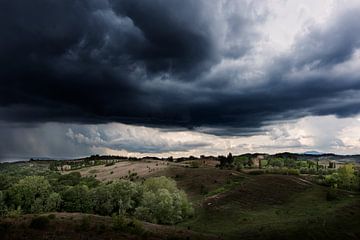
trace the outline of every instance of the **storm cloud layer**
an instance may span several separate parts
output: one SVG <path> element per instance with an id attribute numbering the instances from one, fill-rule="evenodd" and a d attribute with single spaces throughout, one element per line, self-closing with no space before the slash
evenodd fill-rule
<path id="1" fill-rule="evenodd" d="M 1 1 L 0 6 L 2 13 L 0 49 L 0 79 L 1 83 L 0 104 L 1 119 L 5 121 L 26 122 L 53 121 L 94 123 L 116 121 L 131 123 L 193 127 L 200 126 L 226 126 L 252 128 L 267 121 L 313 114 L 334 114 L 346 116 L 359 112 L 359 96 L 360 78 L 357 65 L 351 69 L 351 59 L 360 57 L 356 54 L 360 45 L 360 26 L 356 20 L 360 13 L 360 9 L 348 9 L 333 16 L 325 26 L 315 26 L 299 37 L 290 51 L 259 66 L 254 66 L 255 44 L 261 36 L 255 27 L 267 19 L 266 7 L 259 2 L 237 1 L 98 1 L 94 0 L 82 1 L 65 0 L 61 1 L 44 0 L 26 1 L 10 1 Z"/>
<path id="2" fill-rule="evenodd" d="M 264 1 L 152 0 L 135 1 L 131 0 L 32 0 L 0 0 L 1 23 L 0 54 L 0 120 L 6 128 L 13 128 L 11 124 L 37 125 L 49 122 L 88 124 L 102 124 L 114 122 L 160 128 L 184 128 L 217 135 L 255 135 L 274 122 L 296 119 L 307 116 L 335 115 L 339 117 L 350 117 L 360 113 L 360 26 L 357 21 L 360 14 L 360 4 L 355 4 L 334 8 L 323 23 L 307 22 L 295 36 L 287 48 L 280 50 L 268 43 L 274 34 L 263 27 L 274 18 L 270 4 Z M 186 147 L 199 146 L 203 144 L 190 142 Z M 154 148 L 148 152 L 168 151 Z M 284 28 L 291 28 L 284 18 Z"/>

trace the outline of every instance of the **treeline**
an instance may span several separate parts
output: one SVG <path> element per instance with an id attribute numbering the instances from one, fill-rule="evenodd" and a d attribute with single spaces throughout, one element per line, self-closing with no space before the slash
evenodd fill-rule
<path id="1" fill-rule="evenodd" d="M 79 173 L 75 172 L 70 174 L 62 175 L 55 173 L 45 176 L 28 176 L 0 191 L 0 213 L 4 216 L 12 216 L 27 213 L 40 213 L 57 211 L 91 213 L 103 215 L 116 215 L 133 217 L 155 223 L 166 224 L 174 224 L 180 222 L 189 217 L 193 214 L 193 209 L 187 198 L 185 193 L 177 188 L 175 181 L 165 177 L 150 178 L 143 181 L 135 182 L 127 180 L 121 180 L 105 183 L 101 183 L 93 177 L 81 177 Z"/>
<path id="2" fill-rule="evenodd" d="M 312 176 L 317 183 L 335 188 L 350 190 L 360 191 L 360 171 L 355 169 L 354 165 L 350 163 L 338 167 L 334 161 L 329 161 L 327 165 L 319 164 L 319 160 L 305 160 L 294 158 L 290 154 L 288 158 L 286 154 L 273 156 L 269 155 L 255 155 L 247 154 L 233 157 L 231 153 L 226 156 L 218 156 L 219 162 L 218 167 L 224 169 L 235 169 L 239 171 L 243 169 L 253 169 L 248 173 L 253 174 L 258 174 L 269 173 L 274 174 L 297 175 L 304 174 Z"/>

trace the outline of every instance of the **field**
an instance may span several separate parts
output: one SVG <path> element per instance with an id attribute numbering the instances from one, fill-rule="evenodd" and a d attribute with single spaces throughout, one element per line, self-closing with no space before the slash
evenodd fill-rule
<path id="1" fill-rule="evenodd" d="M 205 168 L 186 169 L 173 167 L 157 173 L 172 177 L 177 180 L 178 186 L 187 191 L 195 203 L 196 209 L 196 217 L 187 222 L 179 224 L 183 227 L 189 227 L 195 231 L 217 235 L 225 239 L 296 239 L 360 239 L 360 196 L 344 191 L 339 191 L 339 200 L 327 201 L 328 188 L 314 184 L 296 176 L 266 174 L 262 175 L 252 175 L 226 170 L 220 170 L 213 168 Z M 203 192 L 204 186 L 208 191 Z"/>
<path id="2" fill-rule="evenodd" d="M 342 190 L 336 190 L 336 199 L 329 198 L 330 187 L 322 186 L 307 180 L 302 176 L 271 174 L 254 174 L 250 172 L 221 169 L 208 165 L 193 168 L 185 165 L 160 161 L 139 161 L 133 162 L 123 161 L 110 166 L 95 166 L 79 170 L 82 176 L 93 176 L 102 181 L 107 181 L 125 177 L 131 172 L 136 172 L 140 178 L 164 176 L 174 179 L 178 187 L 186 192 L 195 209 L 194 217 L 173 226 L 167 226 L 142 222 L 145 233 L 115 231 L 112 227 L 112 221 L 110 217 L 77 213 L 52 213 L 56 216 L 50 222 L 46 229 L 31 229 L 31 220 L 40 215 L 23 215 L 18 217 L 1 219 L 0 229 L 5 239 L 31 239 L 35 238 L 40 239 L 151 239 L 360 239 L 360 197 L 358 193 Z"/>
<path id="3" fill-rule="evenodd" d="M 124 161 L 118 162 L 108 166 L 101 165 L 65 172 L 63 174 L 74 172 L 79 172 L 83 176 L 95 176 L 98 180 L 103 181 L 110 181 L 116 179 L 123 178 L 127 176 L 132 173 L 136 173 L 137 176 L 141 177 L 145 177 L 150 174 L 158 171 L 168 167 L 170 163 L 164 161 L 150 160 L 145 160 L 147 161 L 141 160 L 143 161 Z M 174 162 L 170 164 L 175 164 Z"/>

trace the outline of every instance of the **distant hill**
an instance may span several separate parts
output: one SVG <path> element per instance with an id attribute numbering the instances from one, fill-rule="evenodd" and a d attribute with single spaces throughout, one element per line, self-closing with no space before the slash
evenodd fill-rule
<path id="1" fill-rule="evenodd" d="M 322 155 L 325 154 L 317 151 L 316 151 L 307 151 L 303 153 L 306 155 Z"/>

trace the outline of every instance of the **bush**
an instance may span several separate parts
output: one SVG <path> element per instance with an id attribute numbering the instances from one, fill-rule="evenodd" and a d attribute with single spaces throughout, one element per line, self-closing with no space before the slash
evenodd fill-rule
<path id="1" fill-rule="evenodd" d="M 127 232 L 132 234 L 141 235 L 142 235 L 146 232 L 141 222 L 135 219 L 127 219 L 123 216 L 119 215 L 115 215 L 112 217 L 113 223 L 112 228 L 116 231 Z"/>
<path id="2" fill-rule="evenodd" d="M 190 166 L 193 168 L 199 168 L 201 164 L 200 163 L 199 161 L 195 160 L 190 162 Z"/>
<path id="3" fill-rule="evenodd" d="M 44 216 L 39 216 L 41 217 L 37 217 L 33 219 L 32 220 L 30 224 L 30 227 L 34 229 L 38 229 L 41 230 L 46 229 L 49 225 L 49 218 L 48 218 Z"/>
<path id="4" fill-rule="evenodd" d="M 15 209 L 10 209 L 5 212 L 5 216 L 11 218 L 15 218 L 19 217 L 22 213 L 22 210 L 20 206 L 19 206 Z"/>
<path id="5" fill-rule="evenodd" d="M 288 169 L 287 173 L 290 175 L 300 175 L 300 173 L 299 169 L 295 169 L 292 168 Z"/>
<path id="6" fill-rule="evenodd" d="M 118 215 L 114 215 L 112 218 L 112 228 L 116 231 L 125 231 L 127 224 L 127 222 L 124 216 Z"/>

